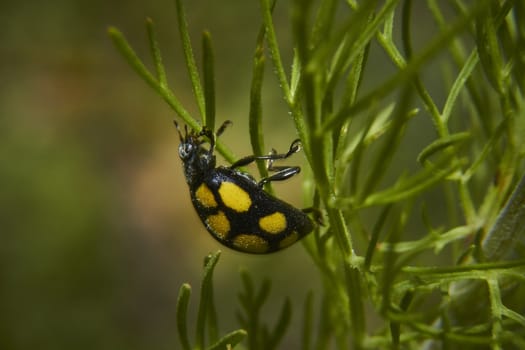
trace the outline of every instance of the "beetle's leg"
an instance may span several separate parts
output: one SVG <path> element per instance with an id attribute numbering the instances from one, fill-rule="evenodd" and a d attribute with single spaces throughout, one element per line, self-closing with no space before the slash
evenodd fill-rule
<path id="1" fill-rule="evenodd" d="M 267 155 L 259 156 L 252 155 L 240 159 L 230 166 L 231 169 L 247 165 L 257 160 L 267 160 L 268 162 L 267 169 L 276 173 L 268 177 L 264 178 L 259 181 L 258 186 L 261 187 L 265 184 L 272 181 L 280 181 L 285 180 L 299 173 L 301 168 L 297 166 L 274 166 L 273 164 L 275 160 L 285 159 L 298 152 L 301 147 L 300 140 L 296 139 L 291 144 L 287 153 L 279 154 L 274 150 Z"/>
<path id="2" fill-rule="evenodd" d="M 224 132 L 227 127 L 232 125 L 233 124 L 232 121 L 228 120 L 225 120 L 222 125 L 218 128 L 215 134 L 216 137 L 218 137 Z"/>
<path id="3" fill-rule="evenodd" d="M 289 167 L 275 167 L 271 170 L 275 171 L 278 170 L 275 174 L 262 179 L 257 184 L 259 188 L 261 188 L 267 183 L 273 181 L 282 181 L 288 179 L 293 176 L 301 172 L 299 171 L 301 170 L 299 166 L 291 166 Z"/>
<path id="4" fill-rule="evenodd" d="M 309 207 L 307 208 L 303 208 L 302 211 L 307 214 L 312 214 L 315 220 L 319 225 L 324 226 L 323 215 L 322 217 L 322 212 L 320 209 L 313 207 Z"/>
<path id="5" fill-rule="evenodd" d="M 240 159 L 233 163 L 230 167 L 232 169 L 248 165 L 256 160 L 267 160 L 269 163 L 267 168 L 271 171 L 277 168 L 272 165 L 274 160 L 283 159 L 290 157 L 293 154 L 299 151 L 301 147 L 300 140 L 296 138 L 292 143 L 288 152 L 281 154 L 277 154 L 275 150 L 272 150 L 271 154 L 259 156 L 252 155 L 244 157 Z"/>
<path id="6" fill-rule="evenodd" d="M 205 136 L 209 139 L 210 147 L 208 152 L 211 157 L 214 152 L 216 143 L 216 139 L 223 133 L 228 126 L 232 125 L 232 122 L 230 120 L 226 120 L 217 130 L 214 134 L 210 129 L 205 126 L 202 129 L 199 133 L 198 136 Z M 201 143 L 206 141 L 202 140 Z"/>
<path id="7" fill-rule="evenodd" d="M 301 169 L 299 166 L 274 166 L 274 160 L 280 158 L 269 158 L 267 165 L 267 170 L 275 173 L 274 174 L 265 178 L 261 179 L 258 184 L 258 187 L 262 188 L 266 183 L 273 181 L 282 181 L 290 178 L 295 175 L 299 173 Z M 273 148 L 270 155 L 277 155 L 275 150 Z M 291 151 L 293 148 L 293 143 L 289 150 Z M 293 154 L 289 152 L 290 155 Z"/>

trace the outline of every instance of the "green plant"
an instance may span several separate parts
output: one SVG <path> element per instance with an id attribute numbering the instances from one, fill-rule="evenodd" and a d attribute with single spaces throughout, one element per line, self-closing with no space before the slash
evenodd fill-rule
<path id="1" fill-rule="evenodd" d="M 293 37 L 293 63 L 290 73 L 284 67 L 272 16 L 273 4 L 270 0 L 260 0 L 262 22 L 254 55 L 249 126 L 254 154 L 263 154 L 261 88 L 266 59 L 270 60 L 282 93 L 304 147 L 315 187 L 308 190 L 315 205 L 324 209 L 327 222 L 303 243 L 322 276 L 324 294 L 320 298 L 320 325 L 314 340 L 311 336 L 314 297 L 307 297 L 304 315 L 303 348 L 380 348 L 485 347 L 495 349 L 525 346 L 525 305 L 523 244 L 525 187 L 523 178 L 524 132 L 525 5 L 518 1 L 450 1 L 445 11 L 442 1 L 427 0 L 425 9 L 439 29 L 437 34 L 419 50 L 413 49 L 413 2 L 394 0 L 379 1 L 293 0 L 290 5 Z M 181 0 L 175 0 L 187 67 L 203 124 L 213 130 L 215 119 L 214 68 L 211 35 L 204 32 L 202 81 L 196 65 Z M 155 90 L 192 129 L 200 130 L 201 124 L 191 116 L 169 89 L 152 23 L 149 19 L 147 25 L 156 74 L 150 73 L 117 29 L 109 29 L 116 46 L 135 70 Z M 244 275 L 245 292 L 240 301 L 246 312 L 240 319 L 248 334 L 250 348 L 275 348 L 287 326 L 287 302 L 273 333 L 248 311 L 261 306 L 270 288 L 266 281 L 257 295 L 250 278 Z M 390 180 L 411 123 L 428 117 L 433 126 L 434 136 L 426 140 L 417 157 L 417 170 L 404 169 L 401 176 Z M 378 45 L 396 67 L 396 72 L 364 93 L 363 82 L 370 67 L 370 44 Z M 444 54 L 448 58 L 439 60 L 440 68 L 449 79 L 441 106 L 423 80 L 422 73 Z M 207 303 L 206 311 L 199 311 L 200 331 L 194 348 L 203 348 L 204 316 L 215 318 L 210 293 L 204 293 L 200 303 Z M 364 307 L 371 307 L 384 322 L 375 329 L 370 329 Z M 438 200 L 446 210 L 444 215 L 434 217 L 430 208 Z M 220 140 L 217 149 L 230 163 L 235 159 Z M 409 225 L 419 217 L 423 227 L 413 234 Z M 400 44 L 394 38 L 394 22 L 401 25 Z M 180 300 L 187 300 L 188 286 L 182 286 Z M 185 349 L 190 347 L 186 336 L 181 337 Z M 258 164 L 262 176 L 266 176 L 263 164 Z M 439 263 L 432 257 L 445 257 Z"/>

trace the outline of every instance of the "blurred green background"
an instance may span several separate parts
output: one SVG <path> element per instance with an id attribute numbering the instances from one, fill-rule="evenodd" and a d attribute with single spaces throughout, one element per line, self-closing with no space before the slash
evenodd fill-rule
<path id="1" fill-rule="evenodd" d="M 56 1 L 3 2 L 0 14 L 0 66 L 1 72 L 0 97 L 0 180 L 3 188 L 0 197 L 1 228 L 0 261 L 0 349 L 178 349 L 175 327 L 175 303 L 180 283 L 191 282 L 193 289 L 192 306 L 195 310 L 204 255 L 221 248 L 202 227 L 192 207 L 177 152 L 178 137 L 172 124 L 174 114 L 127 65 L 114 48 L 106 33 L 109 25 L 119 28 L 142 57 L 149 61 L 144 21 L 147 15 L 156 22 L 172 88 L 191 112 L 196 111 L 179 44 L 173 1 Z M 242 0 L 223 2 L 187 1 L 188 20 L 195 45 L 200 48 L 200 35 L 205 28 L 213 34 L 216 59 L 219 122 L 231 118 L 235 125 L 224 134 L 227 144 L 240 156 L 250 153 L 247 124 L 252 55 L 259 24 L 258 4 Z M 273 298 L 280 308 L 283 295 L 291 294 L 302 303 L 306 290 L 291 291 L 291 285 L 314 285 L 311 272 L 306 283 L 298 283 L 306 271 L 315 269 L 299 244 L 285 253 L 266 257 L 244 255 L 224 249 L 216 273 L 216 295 L 222 332 L 236 328 L 234 315 L 241 266 L 251 271 L 258 284 L 263 276 L 274 278 Z M 266 91 L 267 118 L 265 127 L 271 137 L 271 147 L 285 150 L 295 136 L 291 123 L 283 123 L 285 110 L 277 91 Z M 290 188 L 296 192 L 284 195 L 300 206 L 300 179 L 276 186 L 280 193 Z M 280 121 L 279 128 L 272 128 L 272 121 Z M 297 163 L 304 162 L 299 154 L 293 160 Z M 268 79 L 273 79 L 269 68 Z"/>
<path id="2" fill-rule="evenodd" d="M 309 288 L 319 289 L 316 269 L 299 244 L 272 256 L 252 256 L 233 252 L 219 246 L 203 228 L 193 210 L 177 153 L 178 137 L 171 122 L 176 116 L 129 67 L 115 50 L 106 33 L 108 26 L 115 26 L 123 32 L 141 57 L 149 61 L 144 22 L 146 15 L 155 21 L 172 89 L 190 111 L 197 115 L 179 44 L 174 3 L 168 0 L 144 1 L 56 1 L 3 2 L 0 14 L 0 68 L 1 72 L 0 97 L 0 180 L 3 188 L 0 197 L 1 232 L 0 257 L 0 349 L 178 349 L 175 327 L 175 302 L 180 284 L 187 281 L 193 285 L 192 314 L 195 310 L 203 259 L 210 251 L 224 250 L 216 272 L 216 294 L 222 333 L 237 328 L 235 317 L 240 268 L 248 269 L 258 284 L 264 276 L 273 280 L 272 296 L 267 311 L 269 322 L 273 321 L 285 295 L 290 295 L 295 309 L 291 328 L 296 332 L 300 327 L 300 307 Z M 188 19 L 194 45 L 199 48 L 202 30 L 211 31 L 215 48 L 218 122 L 231 118 L 235 125 L 224 133 L 225 142 L 239 157 L 250 153 L 247 126 L 252 56 L 260 22 L 258 2 L 234 0 L 226 2 L 198 0 L 187 2 Z M 295 135 L 279 93 L 272 69 L 268 63 L 264 102 L 266 146 L 286 150 Z M 275 186 L 279 194 L 298 206 L 302 203 L 300 178 Z M 394 67 L 384 63 L 383 53 L 372 51 L 368 85 Z M 276 22 L 286 27 L 278 34 L 282 48 L 289 47 L 287 2 L 283 2 L 276 12 Z M 431 124 L 427 120 L 414 129 L 423 138 Z M 296 155 L 290 162 L 304 164 L 303 155 Z M 414 156 L 407 152 L 406 158 L 414 163 Z M 423 30 L 416 39 L 425 40 Z M 194 52 L 200 62 L 200 49 Z"/>

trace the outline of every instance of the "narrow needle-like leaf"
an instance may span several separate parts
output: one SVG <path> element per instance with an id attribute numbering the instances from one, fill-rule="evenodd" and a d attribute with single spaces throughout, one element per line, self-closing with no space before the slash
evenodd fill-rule
<path id="1" fill-rule="evenodd" d="M 178 21 L 179 32 L 181 39 L 186 63 L 186 67 L 189 73 L 193 91 L 201 116 L 205 116 L 205 102 L 204 95 L 192 47 L 186 19 L 186 15 L 182 0 L 175 0 L 176 9 Z"/>
<path id="2" fill-rule="evenodd" d="M 215 83 L 214 58 L 214 54 L 210 32 L 204 32 L 202 40 L 203 45 L 203 66 L 204 88 L 205 110 L 205 125 L 211 130 L 215 130 L 215 115 L 216 111 Z"/>
<path id="3" fill-rule="evenodd" d="M 191 293 L 191 286 L 188 284 L 183 284 L 180 289 L 178 298 L 177 303 L 177 309 L 176 313 L 177 321 L 177 328 L 181 345 L 184 350 L 190 350 L 191 346 L 190 345 L 188 334 L 187 319 L 187 313 L 190 295 Z"/>

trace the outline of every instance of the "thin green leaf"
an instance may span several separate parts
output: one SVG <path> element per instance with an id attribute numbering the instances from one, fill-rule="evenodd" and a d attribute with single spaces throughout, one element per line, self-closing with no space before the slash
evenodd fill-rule
<path id="1" fill-rule="evenodd" d="M 312 346 L 312 332 L 314 319 L 313 316 L 313 292 L 309 291 L 307 295 L 304 303 L 303 312 L 303 318 L 302 341 L 302 350 L 310 350 Z"/>
<path id="2" fill-rule="evenodd" d="M 263 281 L 259 291 L 255 297 L 254 300 L 254 305 L 263 305 L 266 301 L 269 295 L 271 288 L 271 282 L 269 279 L 265 278 Z"/>
<path id="3" fill-rule="evenodd" d="M 316 18 L 313 24 L 313 28 L 311 36 L 311 47 L 318 47 L 326 38 L 330 37 L 333 27 L 336 23 L 335 17 L 339 2 L 335 0 L 328 0 L 320 2 L 317 12 Z"/>
<path id="4" fill-rule="evenodd" d="M 468 70 L 476 66 L 479 61 L 477 49 L 471 50 L 471 54 L 466 58 L 467 49 L 460 40 L 455 40 L 451 43 L 450 50 L 454 62 L 461 70 L 459 75 L 449 93 L 442 112 L 442 120 L 447 125 L 452 108 L 455 104 L 454 101 L 461 90 L 463 83 L 460 78 L 470 76 L 465 83 L 467 95 L 472 101 L 472 106 L 477 112 L 473 113 L 475 117 L 480 119 L 486 132 L 489 128 L 485 120 L 488 118 L 480 118 L 484 111 L 491 109 L 487 105 L 487 100 L 482 98 L 481 94 L 484 84 L 484 78 L 477 74 L 468 74 Z M 438 25 L 441 29 L 446 28 L 447 20 L 438 5 L 442 3 L 435 0 L 428 0 L 429 9 Z"/>
<path id="5" fill-rule="evenodd" d="M 338 158 L 341 165 L 349 163 L 353 158 L 357 148 L 360 146 L 368 146 L 374 141 L 380 138 L 391 126 L 391 115 L 394 109 L 395 105 L 391 103 L 378 112 L 374 111 L 370 117 L 366 119 L 367 122 L 366 127 L 361 128 L 357 134 L 353 136 L 351 140 L 345 144 L 344 150 Z"/>
<path id="6" fill-rule="evenodd" d="M 338 157 L 338 168 L 345 169 L 347 163 L 350 163 L 350 179 L 348 189 L 348 193 L 351 195 L 356 195 L 360 176 L 362 170 L 361 163 L 367 145 L 386 131 L 391 122 L 387 121 L 395 105 L 391 104 L 378 113 L 377 114 L 373 108 L 369 118 L 366 118 L 366 123 L 352 139 L 351 141 L 347 142 L 344 150 L 342 150 L 342 154 Z M 337 184 L 344 183 L 346 180 L 343 173 L 339 172 L 339 178 L 336 178 Z"/>
<path id="7" fill-rule="evenodd" d="M 364 269 L 368 271 L 370 270 L 371 265 L 374 253 L 377 251 L 377 244 L 379 241 L 379 236 L 383 228 L 384 223 L 385 223 L 391 209 L 393 205 L 386 205 L 381 212 L 378 219 L 375 224 L 372 230 L 365 257 L 364 265 Z"/>
<path id="8" fill-rule="evenodd" d="M 218 319 L 216 307 L 215 307 L 213 283 L 210 283 L 208 301 L 207 312 L 208 338 L 208 342 L 214 342 L 218 340 Z"/>
<path id="9" fill-rule="evenodd" d="M 504 63 L 500 53 L 499 44 L 494 17 L 491 12 L 491 7 L 489 7 L 485 16 L 479 16 L 476 25 L 476 37 L 477 47 L 482 67 L 488 79 L 492 86 L 498 93 L 502 94 L 504 89 L 502 70 Z"/>
<path id="10" fill-rule="evenodd" d="M 382 300 L 381 307 L 381 311 L 384 315 L 389 310 L 390 306 L 391 295 L 397 289 L 392 286 L 398 274 L 397 265 L 398 253 L 393 250 L 386 250 L 384 254 L 384 259 L 382 264 L 383 268 L 381 279 L 381 294 Z M 406 217 L 402 211 L 400 215 L 392 215 L 394 222 L 391 227 L 390 231 L 387 235 L 387 244 L 390 246 L 394 246 L 400 241 L 404 226 L 406 225 Z"/>
<path id="11" fill-rule="evenodd" d="M 414 175 L 406 179 L 402 178 L 394 185 L 388 189 L 371 194 L 368 195 L 362 205 L 364 207 L 393 203 L 409 198 L 421 193 L 426 190 L 435 185 L 457 170 L 459 164 L 451 164 L 447 166 L 441 162 L 439 163 L 444 167 L 426 167 L 422 170 Z"/>
<path id="12" fill-rule="evenodd" d="M 219 340 L 215 343 L 207 348 L 207 350 L 227 350 L 232 349 L 238 344 L 247 336 L 247 332 L 243 329 L 239 329 L 231 332 L 225 335 Z"/>
<path id="13" fill-rule="evenodd" d="M 393 25 L 394 21 L 394 15 L 392 12 L 392 15 L 387 17 L 383 31 L 383 33 L 378 33 L 377 36 L 378 41 L 386 52 L 389 57 L 398 68 L 403 69 L 406 67 L 406 61 L 397 47 L 392 36 Z"/>
<path id="14" fill-rule="evenodd" d="M 333 95 L 339 81 L 347 77 L 346 82 L 354 85 L 360 81 L 361 77 L 361 61 L 366 54 L 370 45 L 370 41 L 377 31 L 380 25 L 389 12 L 393 11 L 397 0 L 393 1 L 389 1 L 375 14 L 375 1 L 370 1 L 363 3 L 352 17 L 353 19 L 344 25 L 349 27 L 344 33 L 344 37 L 332 48 L 331 53 L 333 57 L 328 68 L 327 79 L 328 81 L 324 90 L 324 97 Z M 341 99 L 340 109 L 350 106 L 355 100 L 355 95 L 351 98 Z M 346 74 L 350 67 L 352 67 L 350 74 Z M 354 75 L 357 68 L 359 74 Z M 333 131 L 338 132 L 338 128 Z M 328 112 L 332 113 L 332 109 Z"/>
<path id="15" fill-rule="evenodd" d="M 151 53 L 154 63 L 156 71 L 157 79 L 161 87 L 168 88 L 167 78 L 164 66 L 162 60 L 162 58 L 154 26 L 153 20 L 149 18 L 146 19 L 146 24 Z"/>
<path id="16" fill-rule="evenodd" d="M 311 47 L 310 42 L 311 27 L 308 21 L 312 8 L 313 0 L 296 0 L 291 3 L 291 14 L 292 32 L 294 36 L 294 59 L 298 61 L 302 67 L 309 61 Z"/>
<path id="17" fill-rule="evenodd" d="M 399 348 L 400 342 L 400 323 L 398 322 L 390 322 L 390 333 L 392 341 L 392 345 L 394 349 L 395 349 Z"/>
<path id="18" fill-rule="evenodd" d="M 191 346 L 190 345 L 188 334 L 187 319 L 187 312 L 189 303 L 189 299 L 191 294 L 191 286 L 188 284 L 183 284 L 180 289 L 177 301 L 176 315 L 177 319 L 177 328 L 181 345 L 184 350 L 190 350 Z"/>
<path id="19" fill-rule="evenodd" d="M 523 327 L 525 328 L 525 316 L 518 313 L 502 305 L 502 314 L 510 319 L 511 319 L 519 324 Z"/>
<path id="20" fill-rule="evenodd" d="M 445 282 L 452 281 L 448 278 L 461 278 L 461 274 L 468 278 L 468 273 L 473 277 L 480 279 L 485 279 L 495 273 L 499 273 L 510 272 L 510 270 L 514 270 L 519 273 L 525 269 L 525 259 L 518 259 L 520 260 L 504 261 L 500 262 L 480 263 L 465 265 L 443 266 L 418 267 L 414 266 L 405 266 L 402 270 L 412 276 L 430 277 L 436 280 L 443 278 L 447 278 Z"/>
<path id="21" fill-rule="evenodd" d="M 292 101 L 291 96 L 289 84 L 286 75 L 282 61 L 274 25 L 272 15 L 272 5 L 271 0 L 260 0 L 263 18 L 266 29 L 266 33 L 267 41 L 271 56 L 280 85 L 286 100 L 289 104 Z"/>
<path id="22" fill-rule="evenodd" d="M 427 110 L 428 110 L 438 134 L 443 137 L 448 135 L 448 128 L 442 121 L 439 111 L 430 94 L 423 83 L 418 72 L 414 76 L 413 80 L 416 87 L 416 90 L 423 101 Z M 407 59 L 408 60 L 412 59 L 413 54 L 411 34 L 412 31 L 410 25 L 411 22 L 412 0 L 405 0 L 402 9 L 402 41 Z"/>
<path id="23" fill-rule="evenodd" d="M 412 90 L 411 85 L 406 85 L 403 90 L 398 104 L 396 105 L 392 119 L 393 120 L 393 124 L 383 143 L 379 152 L 372 165 L 367 179 L 359 194 L 359 198 L 366 198 L 375 188 L 383 177 L 385 173 L 385 171 L 393 157 L 403 134 L 410 114 L 408 112 L 412 95 Z"/>
<path id="24" fill-rule="evenodd" d="M 319 141 L 311 139 L 311 132 L 320 122 L 320 117 L 319 113 L 321 102 L 316 93 L 314 78 L 311 71 L 307 71 L 306 66 L 309 62 L 311 53 L 310 38 L 311 26 L 308 20 L 312 10 L 313 0 L 296 0 L 291 2 L 291 13 L 292 31 L 294 39 L 294 60 L 299 63 L 295 65 L 299 71 L 296 82 L 293 84 L 296 85 L 293 96 L 293 100 L 287 100 L 298 133 L 301 139 L 305 141 L 303 144 L 305 154 L 310 161 L 311 166 L 316 168 L 317 164 L 313 159 L 314 155 L 311 146 Z"/>
<path id="25" fill-rule="evenodd" d="M 288 327 L 290 323 L 292 312 L 291 302 L 290 302 L 289 298 L 286 298 L 282 308 L 281 307 L 281 312 L 277 322 L 273 330 L 269 336 L 269 339 L 267 349 L 275 349 L 284 336 Z"/>
<path id="26" fill-rule="evenodd" d="M 292 64 L 290 90 L 292 101 L 296 101 L 297 99 L 297 95 L 298 91 L 299 83 L 301 79 L 301 73 L 302 67 L 301 62 L 297 53 L 297 50 L 294 50 L 293 60 Z"/>
<path id="27" fill-rule="evenodd" d="M 414 292 L 412 289 L 408 289 L 404 294 L 399 304 L 399 308 L 402 312 L 398 314 L 404 319 L 410 320 L 410 313 L 407 313 L 407 310 L 414 297 Z M 390 322 L 390 331 L 394 348 L 399 348 L 401 335 L 401 323 L 397 322 Z M 421 319 L 416 316 L 415 319 Z"/>
<path id="28" fill-rule="evenodd" d="M 250 299 L 252 299 L 255 293 L 254 294 L 254 289 L 253 282 L 250 275 L 249 274 L 245 269 L 241 269 L 240 274 L 241 279 L 243 286 L 243 288 L 245 292 L 243 294 L 247 296 Z"/>
<path id="29" fill-rule="evenodd" d="M 215 97 L 215 84 L 214 61 L 214 52 L 210 32 L 205 31 L 202 38 L 203 54 L 203 68 L 204 88 L 205 110 L 205 125 L 211 130 L 215 130 L 215 115 L 216 111 L 215 104 L 216 104 Z"/>
<path id="30" fill-rule="evenodd" d="M 306 139 L 306 124 L 311 129 L 318 121 L 319 116 L 317 112 L 319 110 L 320 100 L 313 98 L 315 92 L 313 89 L 312 72 L 305 69 L 310 59 L 311 49 L 310 43 L 311 25 L 309 21 L 311 15 L 313 0 L 296 0 L 291 2 L 291 15 L 292 31 L 294 39 L 294 58 L 299 64 L 296 66 L 301 68 L 300 75 L 297 80 L 297 91 L 294 95 L 294 100 L 288 101 L 291 108 L 296 126 L 302 139 Z M 305 152 L 307 156 L 310 156 L 309 142 L 305 142 Z M 305 103 L 304 112 L 301 104 Z"/>
<path id="31" fill-rule="evenodd" d="M 116 28 L 112 27 L 108 28 L 108 33 L 114 44 L 121 54 L 136 72 L 140 76 L 153 88 L 157 91 L 159 84 L 155 78 L 148 70 L 140 59 L 135 52 L 128 43 L 123 34 Z"/>
<path id="32" fill-rule="evenodd" d="M 479 228 L 478 226 L 467 225 L 463 226 L 458 226 L 446 232 L 441 233 L 439 232 L 432 232 L 419 240 L 399 242 L 393 245 L 389 244 L 382 244 L 379 248 L 380 251 L 392 251 L 399 254 L 404 253 L 412 253 L 412 254 L 420 252 L 424 250 L 433 250 L 437 253 L 443 247 L 452 242 L 462 240 L 474 235 Z"/>
<path id="33" fill-rule="evenodd" d="M 331 328 L 332 322 L 330 313 L 333 311 L 330 306 L 334 304 L 332 299 L 331 301 L 325 290 L 324 296 L 323 294 L 322 299 L 320 310 L 319 331 L 317 341 L 315 348 L 320 349 L 328 349 L 333 335 L 333 329 Z"/>
<path id="34" fill-rule="evenodd" d="M 462 181 L 466 182 L 472 177 L 487 158 L 490 154 L 490 153 L 500 140 L 506 128 L 508 120 L 506 119 L 500 123 L 492 133 L 490 138 L 483 147 L 483 148 L 472 164 L 469 168 L 465 170 L 462 176 Z"/>
<path id="35" fill-rule="evenodd" d="M 341 100 L 349 104 L 349 105 L 354 103 L 357 97 L 357 94 L 363 78 L 366 65 L 368 61 L 368 54 L 370 49 L 370 45 L 367 45 L 361 53 L 356 57 L 354 61 L 350 62 L 350 71 L 346 78 L 345 87 L 345 91 L 343 92 L 343 96 Z"/>
<path id="36" fill-rule="evenodd" d="M 411 38 L 410 21 L 412 18 L 412 0 L 404 0 L 402 7 L 402 14 L 401 19 L 402 27 L 401 25 L 402 38 L 402 42 L 407 60 L 410 60 L 413 55 L 412 42 Z"/>
<path id="37" fill-rule="evenodd" d="M 246 270 L 241 270 L 241 277 L 244 291 L 239 294 L 239 299 L 243 307 L 245 317 L 240 316 L 246 321 L 242 325 L 248 332 L 248 348 L 252 349 L 256 349 L 259 347 L 260 337 L 259 313 L 267 296 L 269 291 L 268 287 L 269 281 L 265 279 L 261 287 L 261 291 L 257 293 L 255 290 L 252 279 Z"/>
<path id="38" fill-rule="evenodd" d="M 436 153 L 450 146 L 455 145 L 464 141 L 471 137 L 470 132 L 462 132 L 443 137 L 433 142 L 424 148 L 417 157 L 417 161 L 422 164 L 431 156 Z"/>
<path id="39" fill-rule="evenodd" d="M 220 249 L 214 254 L 209 255 L 206 260 L 204 270 L 203 277 L 201 283 L 201 290 L 197 320 L 196 327 L 196 347 L 203 350 L 205 342 L 205 331 L 208 317 L 210 313 L 210 301 L 213 294 L 213 283 L 212 278 L 214 269 L 217 263 L 221 253 Z"/>
<path id="40" fill-rule="evenodd" d="M 260 155 L 264 154 L 264 144 L 262 122 L 262 87 L 265 67 L 264 46 L 265 31 L 263 26 L 259 32 L 256 48 L 253 60 L 252 77 L 250 93 L 249 129 L 250 133 L 250 139 L 253 151 L 255 155 Z M 256 162 L 261 178 L 264 178 L 268 176 L 268 172 L 264 161 L 258 161 Z M 265 186 L 265 189 L 271 192 L 271 186 Z M 269 181 L 266 185 L 270 185 Z"/>
<path id="41" fill-rule="evenodd" d="M 188 25 L 186 19 L 186 15 L 182 0 L 175 0 L 179 32 L 183 47 L 186 65 L 189 73 L 193 91 L 200 113 L 203 118 L 206 115 L 205 100 L 195 59 L 188 30 Z"/>
<path id="42" fill-rule="evenodd" d="M 109 27 L 108 33 L 115 46 L 124 58 L 137 73 L 141 77 L 145 80 L 148 85 L 153 88 L 184 121 L 188 125 L 195 130 L 200 129 L 200 125 L 197 122 L 187 111 L 167 87 L 161 85 L 151 73 L 147 69 L 131 47 L 129 45 L 121 32 L 117 28 Z M 224 146 L 218 145 L 218 150 L 220 146 L 224 153 L 222 154 L 232 154 L 225 149 Z"/>
<path id="43" fill-rule="evenodd" d="M 466 61 L 457 77 L 452 86 L 446 100 L 441 116 L 442 122 L 445 124 L 447 124 L 450 118 L 453 107 L 456 105 L 456 101 L 459 94 L 468 80 L 477 64 L 479 60 L 478 56 L 477 51 L 473 51 Z"/>

